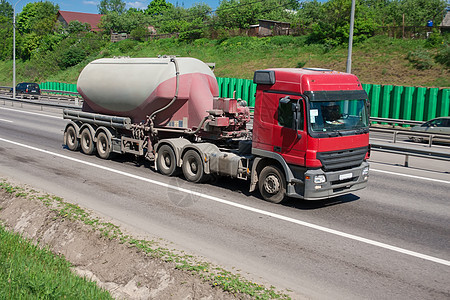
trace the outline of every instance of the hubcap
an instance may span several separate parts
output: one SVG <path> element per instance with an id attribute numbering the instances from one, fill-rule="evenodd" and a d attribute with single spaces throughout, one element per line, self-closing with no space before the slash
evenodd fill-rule
<path id="1" fill-rule="evenodd" d="M 264 187 L 267 192 L 271 194 L 276 194 L 280 189 L 280 183 L 278 177 L 277 177 L 274 175 L 271 175 L 267 176 L 264 182 Z"/>

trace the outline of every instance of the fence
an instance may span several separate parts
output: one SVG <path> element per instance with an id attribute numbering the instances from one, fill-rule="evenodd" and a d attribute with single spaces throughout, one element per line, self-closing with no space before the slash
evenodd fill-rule
<path id="1" fill-rule="evenodd" d="M 77 85 L 75 84 L 64 83 L 58 82 L 46 82 L 39 84 L 41 90 L 46 90 L 61 91 L 72 92 L 76 93 L 77 91 Z"/>
<path id="2" fill-rule="evenodd" d="M 411 120 L 416 121 L 425 121 L 437 117 L 450 115 L 450 89 L 427 88 L 421 87 L 408 87 L 388 85 L 382 85 L 362 84 L 368 95 L 370 103 L 371 117 Z M 255 102 L 256 85 L 252 80 L 231 78 L 225 78 L 217 77 L 219 89 L 219 93 L 221 97 L 242 99 L 246 101 L 249 106 L 254 106 Z M 76 84 L 72 84 L 53 82 L 45 82 L 40 85 L 41 89 L 76 92 Z"/>

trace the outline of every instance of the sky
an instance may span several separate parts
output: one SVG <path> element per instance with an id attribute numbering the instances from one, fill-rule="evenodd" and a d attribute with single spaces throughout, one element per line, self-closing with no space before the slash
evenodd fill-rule
<path id="1" fill-rule="evenodd" d="M 64 11 L 69 11 L 89 13 L 98 13 L 97 5 L 99 4 L 100 0 L 48 0 L 51 2 L 59 5 L 60 9 Z M 165 0 L 167 2 L 187 8 L 191 7 L 194 3 L 207 3 L 213 10 L 219 6 L 220 0 Z M 126 8 L 130 8 L 132 7 L 140 9 L 145 9 L 152 0 L 143 0 L 131 1 L 125 0 L 126 4 L 127 4 Z M 16 6 L 16 13 L 20 13 L 22 9 L 27 3 L 34 2 L 38 2 L 38 0 L 20 0 Z M 17 0 L 8 0 L 13 6 L 17 3 Z"/>

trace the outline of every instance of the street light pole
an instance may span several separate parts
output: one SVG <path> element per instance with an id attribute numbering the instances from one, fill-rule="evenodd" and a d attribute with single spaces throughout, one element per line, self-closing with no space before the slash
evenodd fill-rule
<path id="1" fill-rule="evenodd" d="M 16 98 L 16 66 L 15 62 L 16 54 L 16 40 L 15 36 L 16 22 L 16 10 L 15 12 L 16 6 L 21 0 L 18 0 L 15 4 L 13 8 L 13 99 Z"/>
<path id="2" fill-rule="evenodd" d="M 352 0 L 351 9 L 350 29 L 349 38 L 348 54 L 347 61 L 346 71 L 347 73 L 351 73 L 351 68 L 352 58 L 351 60 L 352 52 L 353 34 L 354 28 L 355 8 L 355 0 Z"/>

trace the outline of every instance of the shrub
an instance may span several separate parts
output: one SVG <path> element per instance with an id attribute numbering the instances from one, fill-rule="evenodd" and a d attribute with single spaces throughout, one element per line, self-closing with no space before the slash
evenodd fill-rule
<path id="1" fill-rule="evenodd" d="M 81 62 L 86 56 L 86 52 L 82 49 L 78 47 L 72 47 L 63 53 L 60 63 L 60 67 L 63 69 L 73 66 Z"/>
<path id="2" fill-rule="evenodd" d="M 437 54 L 435 57 L 435 61 L 443 65 L 447 68 L 450 69 L 450 47 L 449 45 L 445 45 Z"/>
<path id="3" fill-rule="evenodd" d="M 423 70 L 432 68 L 433 64 L 433 60 L 429 52 L 425 50 L 421 49 L 419 49 L 414 51 L 410 51 L 407 56 L 407 58 L 409 61 L 415 68 L 419 70 Z"/>

